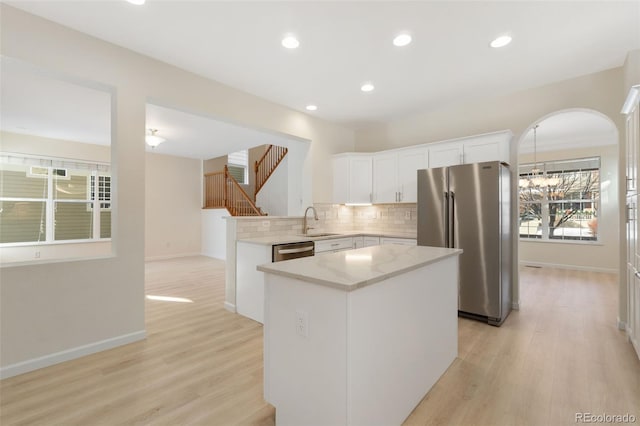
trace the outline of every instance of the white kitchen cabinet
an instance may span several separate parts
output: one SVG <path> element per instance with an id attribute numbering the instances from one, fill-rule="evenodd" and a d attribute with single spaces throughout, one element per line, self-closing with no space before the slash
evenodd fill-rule
<path id="1" fill-rule="evenodd" d="M 463 158 L 463 148 L 462 143 L 456 142 L 449 142 L 445 143 L 437 143 L 429 147 L 429 168 L 445 167 L 462 164 Z"/>
<path id="2" fill-rule="evenodd" d="M 354 242 L 352 237 L 343 237 L 341 238 L 336 238 L 332 239 L 320 240 L 314 242 L 316 255 L 323 253 L 331 252 L 335 252 L 345 250 L 353 249 Z"/>
<path id="3" fill-rule="evenodd" d="M 393 203 L 398 202 L 397 165 L 397 152 L 386 152 L 378 153 L 373 156 L 373 203 Z"/>
<path id="4" fill-rule="evenodd" d="M 398 238 L 384 237 L 380 237 L 380 244 L 383 245 L 394 244 L 401 245 L 416 246 L 417 244 L 417 239 Z"/>
<path id="5" fill-rule="evenodd" d="M 364 238 L 363 236 L 363 241 L 364 247 L 368 247 L 373 246 L 380 245 L 380 237 L 374 236 L 365 236 Z"/>
<path id="6" fill-rule="evenodd" d="M 640 85 L 631 88 L 623 109 L 626 116 L 625 136 L 626 154 L 626 190 L 627 194 L 626 213 L 626 276 L 627 304 L 626 329 L 627 335 L 640 359 L 640 246 L 638 236 L 640 229 L 638 225 L 638 204 L 637 200 L 638 168 L 640 153 Z"/>
<path id="7" fill-rule="evenodd" d="M 509 152 L 510 144 L 513 134 L 509 131 L 497 132 L 448 141 L 435 143 L 429 145 L 429 168 L 446 167 L 461 164 L 466 164 L 490 161 L 496 161 L 509 162 Z"/>
<path id="8" fill-rule="evenodd" d="M 364 238 L 361 236 L 357 237 L 353 237 L 353 248 L 355 249 L 364 247 Z"/>
<path id="9" fill-rule="evenodd" d="M 333 156 L 333 187 L 334 203 L 347 204 L 352 203 L 357 204 L 372 203 L 372 154 L 348 153 Z"/>
<path id="10" fill-rule="evenodd" d="M 373 203 L 392 203 L 409 202 L 413 203 L 417 202 L 417 170 L 427 168 L 428 166 L 428 151 L 425 146 L 417 148 L 402 149 L 377 153 L 373 157 Z"/>

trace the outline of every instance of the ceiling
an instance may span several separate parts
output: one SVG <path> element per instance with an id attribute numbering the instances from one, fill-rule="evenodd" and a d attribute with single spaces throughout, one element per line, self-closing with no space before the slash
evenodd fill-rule
<path id="1" fill-rule="evenodd" d="M 515 2 L 291 2 L 185 2 L 150 0 L 141 8 L 120 0 L 81 2 L 51 1 L 10 3 L 19 8 L 299 110 L 312 101 L 320 107 L 313 115 L 354 126 L 373 121 L 387 120 L 465 98 L 496 95 L 622 65 L 627 50 L 640 48 L 640 2 L 631 2 Z M 110 143 L 110 94 L 82 82 L 67 80 L 11 59 L 1 59 L 1 130 L 52 138 L 106 145 Z M 169 141 L 152 150 L 157 153 L 204 159 L 263 144 L 287 145 L 292 140 L 190 112 L 149 104 L 147 108 L 147 126 Z M 579 110 L 552 116 L 539 124 L 537 151 L 572 148 L 617 143 L 617 134 L 612 124 L 601 116 Z M 512 44 L 500 50 L 488 48 L 489 39 L 506 31 L 515 38 Z M 285 50 L 279 40 L 288 30 L 297 34 L 302 45 L 295 51 Z M 391 37 L 402 30 L 412 33 L 414 42 L 400 49 L 391 45 Z M 530 130 L 520 146 L 520 153 L 533 152 L 533 134 Z M 376 90 L 371 93 L 361 93 L 358 86 L 367 79 L 375 82 Z"/>
<path id="2" fill-rule="evenodd" d="M 621 66 L 628 51 L 640 48 L 640 2 L 636 1 L 452 1 L 355 1 L 351 2 L 307 1 L 274 2 L 270 1 L 171 1 L 149 0 L 141 7 L 121 0 L 105 1 L 23 1 L 6 1 L 13 6 L 61 24 L 300 111 L 308 104 L 317 104 L 318 110 L 309 114 L 355 127 L 374 122 L 387 121 L 418 111 L 424 111 L 467 99 L 504 94 Z M 487 46 L 493 37 L 509 32 L 514 42 L 500 50 Z M 279 42 L 286 33 L 295 33 L 301 46 L 293 51 L 283 48 Z M 414 40 L 401 49 L 392 45 L 392 38 L 401 31 L 409 32 Z M 376 90 L 364 94 L 359 88 L 364 81 L 374 82 Z"/>

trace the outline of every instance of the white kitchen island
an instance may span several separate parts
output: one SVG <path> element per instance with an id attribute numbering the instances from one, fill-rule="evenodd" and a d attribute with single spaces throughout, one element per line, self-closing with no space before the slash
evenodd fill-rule
<path id="1" fill-rule="evenodd" d="M 264 398 L 276 407 L 276 425 L 400 425 L 457 356 L 458 256 L 462 250 L 443 248 L 390 245 L 371 247 L 257 266 L 265 275 L 264 356 Z"/>

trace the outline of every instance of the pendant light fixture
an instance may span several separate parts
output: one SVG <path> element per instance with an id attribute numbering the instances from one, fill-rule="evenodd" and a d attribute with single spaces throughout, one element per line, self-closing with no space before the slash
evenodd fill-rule
<path id="1" fill-rule="evenodd" d="M 155 134 L 159 131 L 156 129 L 149 129 L 149 133 L 145 136 L 145 141 L 150 147 L 154 148 L 162 143 L 167 139 L 165 139 Z"/>
<path id="2" fill-rule="evenodd" d="M 537 159 L 537 130 L 540 124 L 535 124 L 533 127 L 533 131 L 534 163 L 529 175 L 526 179 L 519 179 L 519 186 L 524 188 L 531 187 L 540 188 L 558 185 L 560 179 L 556 178 L 550 178 L 546 177 L 543 171 L 538 168 Z"/>

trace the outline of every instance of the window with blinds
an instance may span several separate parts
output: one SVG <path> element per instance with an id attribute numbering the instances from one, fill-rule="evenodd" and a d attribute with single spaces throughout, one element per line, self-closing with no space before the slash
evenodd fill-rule
<path id="1" fill-rule="evenodd" d="M 521 165 L 519 171 L 519 214 L 520 238 L 529 238 L 547 240 L 571 240 L 596 241 L 598 237 L 597 230 L 600 195 L 600 157 L 552 161 Z"/>
<path id="2" fill-rule="evenodd" d="M 41 243 L 78 240 L 85 241 L 97 240 L 111 237 L 111 181 L 109 165 L 62 159 L 49 159 L 1 153 L 0 158 L 0 244 L 29 243 Z"/>
<path id="3" fill-rule="evenodd" d="M 229 172 L 239 184 L 248 184 L 248 150 L 244 150 L 228 154 L 228 168 Z"/>

